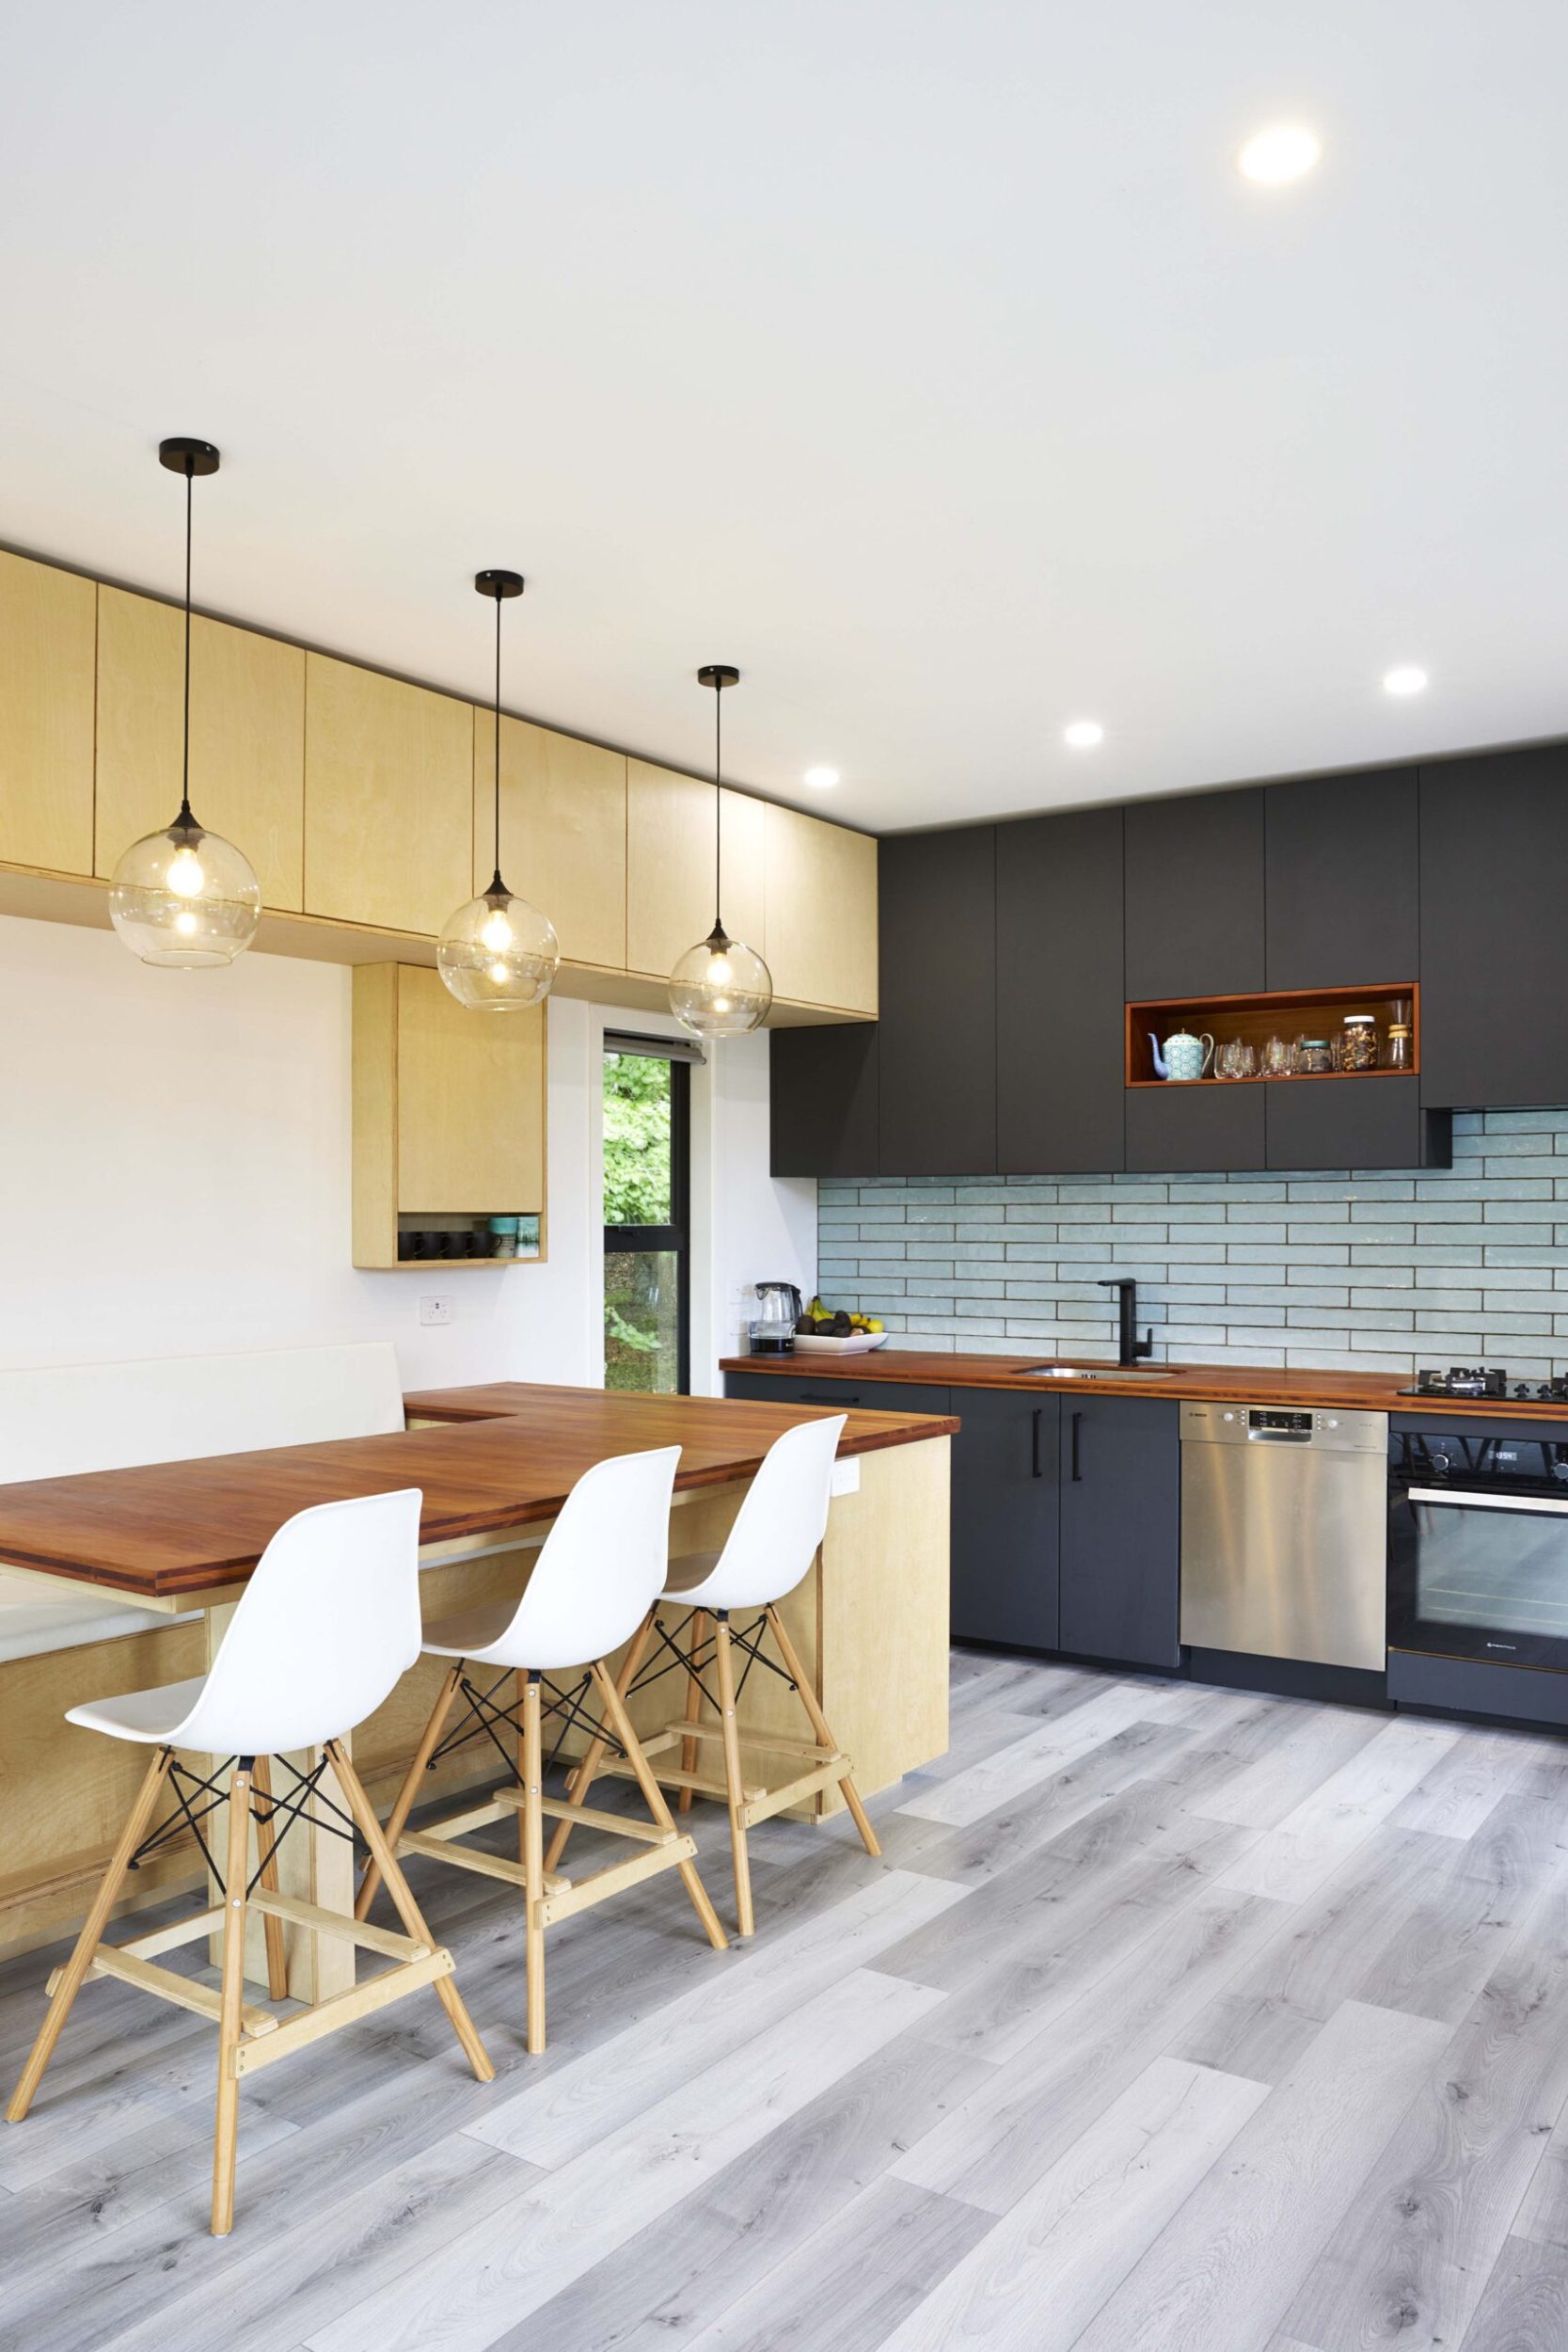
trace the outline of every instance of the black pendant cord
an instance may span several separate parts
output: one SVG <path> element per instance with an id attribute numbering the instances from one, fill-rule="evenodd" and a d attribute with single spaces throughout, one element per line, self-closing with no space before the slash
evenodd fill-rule
<path id="1" fill-rule="evenodd" d="M 183 676 L 183 712 L 182 803 L 176 827 L 187 831 L 197 830 L 189 801 L 190 704 L 192 603 L 192 560 L 194 459 L 187 453 L 183 466 L 186 492 Z"/>
<path id="2" fill-rule="evenodd" d="M 721 917 L 721 833 L 722 812 L 721 775 L 721 714 L 723 680 L 718 677 L 715 682 L 716 725 L 715 776 L 716 784 L 716 840 L 715 882 L 716 910 L 714 934 L 716 938 L 725 937 Z"/>
<path id="3" fill-rule="evenodd" d="M 500 835 L 500 771 L 501 623 L 503 593 L 498 584 L 496 599 L 495 697 L 494 704 L 494 788 L 495 867 L 490 896 L 506 896 L 499 862 Z"/>

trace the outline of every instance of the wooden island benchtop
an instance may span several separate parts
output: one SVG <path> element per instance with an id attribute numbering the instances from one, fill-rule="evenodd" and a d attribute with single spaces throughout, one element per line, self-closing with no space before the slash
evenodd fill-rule
<path id="1" fill-rule="evenodd" d="M 271 1449 L 0 1486 L 0 1561 L 101 1587 L 151 1607 L 244 1581 L 280 1523 L 309 1505 L 415 1485 L 422 1490 L 421 1544 L 436 1544 L 553 1519 L 577 1478 L 597 1461 L 629 1452 L 679 1443 L 676 1493 L 731 1485 L 752 1477 L 770 1441 L 815 1408 L 676 1396 L 645 1396 L 538 1384 L 501 1383 L 464 1389 L 411 1392 L 404 1402 L 411 1422 L 436 1424 L 382 1436 Z M 957 1422 L 931 1416 L 851 1411 L 839 1452 L 852 1457 L 953 1433 Z"/>

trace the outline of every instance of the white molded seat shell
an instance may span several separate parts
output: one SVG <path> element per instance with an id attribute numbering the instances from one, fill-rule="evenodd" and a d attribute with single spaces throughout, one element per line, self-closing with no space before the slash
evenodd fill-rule
<path id="1" fill-rule="evenodd" d="M 312 1506 L 289 1518 L 271 1539 L 240 1598 L 218 1655 L 206 1677 L 73 1708 L 67 1720 L 125 1740 L 227 1754 L 267 1756 L 314 1746 L 345 1734 L 377 1708 L 419 1656 L 418 1548 L 421 1492 L 411 1488 Z"/>
<path id="2" fill-rule="evenodd" d="M 612 1457 L 592 1467 L 577 1481 L 548 1534 L 519 1602 L 468 1612 L 427 1628 L 422 1643 L 426 1652 L 515 1669 L 551 1672 L 604 1658 L 631 1636 L 660 1591 L 668 1567 L 669 1518 L 679 1446 Z"/>
<path id="3" fill-rule="evenodd" d="M 783 1597 L 804 1578 L 826 1532 L 831 1498 L 832 1466 L 847 1415 L 838 1414 L 793 1426 L 772 1443 L 748 1490 L 721 1551 L 675 1562 L 660 1597 L 691 1607 L 723 1611 L 764 1607 Z"/>

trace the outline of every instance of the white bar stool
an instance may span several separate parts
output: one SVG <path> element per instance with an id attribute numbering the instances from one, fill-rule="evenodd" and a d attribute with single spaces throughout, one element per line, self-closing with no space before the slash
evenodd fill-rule
<path id="1" fill-rule="evenodd" d="M 840 1414 L 796 1425 L 774 1441 L 752 1482 L 721 1551 L 678 1559 L 659 1599 L 687 1607 L 686 1647 L 666 1630 L 656 1607 L 645 1617 L 627 1651 L 617 1684 L 622 1702 L 634 1691 L 649 1641 L 655 1634 L 688 1677 L 688 1716 L 643 1742 L 645 1756 L 656 1758 L 681 1743 L 681 1767 L 655 1768 L 660 1780 L 679 1789 L 683 1812 L 697 1793 L 721 1799 L 728 1804 L 739 1934 L 755 1931 L 747 1842 L 749 1829 L 829 1785 L 839 1785 L 868 1855 L 881 1850 L 854 1785 L 852 1759 L 838 1747 L 776 1607 L 806 1576 L 826 1532 L 833 1461 L 847 1416 Z M 755 1663 L 778 1673 L 760 1646 L 768 1629 L 813 1730 L 814 1744 L 801 1744 L 760 1732 L 748 1740 L 738 1732 L 734 1645 L 748 1657 L 741 1680 Z M 600 1769 L 618 1775 L 626 1767 L 602 1764 L 603 1742 L 594 1741 L 567 1784 L 576 1805 L 564 1809 L 546 1864 L 557 1867 L 578 1809 Z M 747 1747 L 797 1756 L 807 1769 L 787 1783 L 770 1788 L 747 1782 L 742 1768 Z M 706 1740 L 721 1743 L 723 1780 L 718 1784 L 695 1771 L 698 1742 Z M 744 1632 L 731 1628 L 735 1611 L 760 1613 Z M 701 1677 L 709 1664 L 716 1665 L 717 1692 L 709 1692 Z M 715 1709 L 715 1723 L 698 1720 L 705 1697 Z M 671 1669 L 655 1663 L 644 1682 Z"/>
<path id="2" fill-rule="evenodd" d="M 434 1983 L 477 2078 L 493 2080 L 494 2070 L 453 1984 L 451 1955 L 435 1944 L 350 1760 L 343 1736 L 378 1707 L 419 1656 L 418 1546 L 421 1494 L 413 1488 L 307 1508 L 277 1529 L 247 1583 L 207 1677 L 72 1708 L 67 1721 L 154 1748 L 152 1759 L 71 1959 L 49 1979 L 50 2006 L 7 2112 L 11 2122 L 24 2121 L 81 1985 L 89 1974 L 116 1978 L 217 2022 L 220 2036 L 211 2230 L 225 2235 L 232 2226 L 239 2084 L 241 2077 L 422 1986 Z M 216 1766 L 204 1777 L 175 1762 L 177 1747 L 235 1759 L 229 1786 L 224 1903 L 182 1923 L 115 1945 L 101 1941 L 124 1877 L 140 1854 L 203 1819 L 224 1800 Z M 315 1806 L 338 1818 L 347 1837 L 356 1824 L 387 1880 L 405 1932 L 382 1931 L 279 1892 L 276 1852 L 289 1827 Z M 377 1977 L 284 2020 L 244 2000 L 245 1930 L 249 1911 L 263 1917 L 271 1997 L 284 1994 L 282 1924 L 348 1939 L 396 1963 Z M 152 1963 L 151 1956 L 222 1928 L 221 1991 Z M 286 1797 L 273 1797 L 267 1758 L 319 1746 L 326 1759 Z M 328 1762 L 350 1809 L 344 1814 L 319 1786 Z M 155 1829 L 150 1824 L 166 1781 L 176 1807 Z M 254 1808 L 260 1863 L 250 1875 L 248 1834 Z M 191 1796 L 212 1801 L 193 1814 Z"/>
<path id="3" fill-rule="evenodd" d="M 387 1843 L 396 1851 L 440 1860 L 521 1887 L 525 1898 L 528 2048 L 532 2055 L 545 2049 L 545 1932 L 547 1926 L 669 1867 L 677 1867 L 711 1945 L 723 1949 L 727 1940 L 696 1870 L 694 1839 L 676 1826 L 603 1661 L 636 1631 L 667 1573 L 670 1508 L 678 1446 L 615 1457 L 594 1466 L 578 1480 L 543 1545 L 521 1598 L 474 1610 L 429 1627 L 422 1637 L 425 1653 L 452 1661 L 386 1828 Z M 584 1666 L 588 1669 L 571 1692 L 550 1684 L 550 1713 L 589 1731 L 596 1751 L 612 1742 L 641 1788 L 651 1823 L 544 1797 L 541 1698 L 545 1676 Z M 520 1782 L 417 1833 L 405 1828 L 427 1767 L 463 1741 L 505 1724 L 520 1736 Z M 545 1870 L 542 1824 L 546 1815 L 567 1825 L 580 1822 L 637 1842 L 639 1852 L 577 1882 Z M 465 1834 L 515 1813 L 519 1822 L 519 1861 L 459 1844 Z M 356 1902 L 356 1916 L 366 1918 L 385 1866 L 373 1851 Z M 521 1721 L 495 1693 L 515 1674 Z M 579 1704 L 591 1686 L 596 1688 L 608 1725 Z M 441 1735 L 459 1694 L 467 1709 L 448 1740 Z M 501 1669 L 487 1690 L 468 1675 L 472 1666 Z"/>

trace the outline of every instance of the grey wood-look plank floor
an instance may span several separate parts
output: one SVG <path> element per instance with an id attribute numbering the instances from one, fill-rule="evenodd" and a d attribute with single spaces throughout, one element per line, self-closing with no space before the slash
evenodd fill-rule
<path id="1" fill-rule="evenodd" d="M 957 1651 L 951 1753 L 875 1803 L 884 1858 L 869 1861 L 847 1827 L 770 1822 L 752 1836 L 758 1938 L 712 1954 L 672 1875 L 551 1933 L 548 2055 L 525 2057 L 521 1929 L 507 1889 L 428 1864 L 412 1872 L 499 2073 L 490 2087 L 471 2081 L 436 2001 L 416 1996 L 245 2088 L 235 2233 L 206 2235 L 214 2045 L 205 2025 L 103 1980 L 86 1989 L 29 2122 L 0 2133 L 0 2352 L 1353 2352 L 1386 2342 L 1453 2352 L 1560 2352 L 1568 2330 L 1568 1742 Z M 0 2074 L 13 2077 L 38 2023 L 48 1954 L 0 1969 Z M 694 1814 L 709 1891 L 730 1909 L 726 1825 L 711 1808 Z"/>

